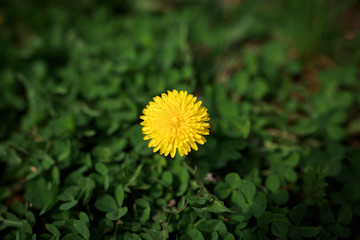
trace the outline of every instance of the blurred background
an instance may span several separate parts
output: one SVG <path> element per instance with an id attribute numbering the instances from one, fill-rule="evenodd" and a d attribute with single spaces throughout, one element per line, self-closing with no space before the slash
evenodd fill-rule
<path id="1" fill-rule="evenodd" d="M 252 134 L 258 137 L 252 144 L 264 144 L 263 148 L 284 148 L 289 151 L 301 144 L 308 146 L 322 146 L 329 142 L 344 142 L 348 146 L 358 146 L 360 129 L 358 68 L 360 56 L 360 3 L 354 0 L 336 1 L 319 0 L 313 1 L 257 0 L 177 1 L 144 0 L 128 1 L 14 1 L 1 1 L 0 16 L 0 89 L 1 140 L 9 139 L 15 131 L 42 141 L 58 137 L 63 138 L 76 137 L 94 145 L 103 138 L 131 127 L 138 134 L 140 127 L 135 124 L 142 109 L 152 97 L 170 89 L 186 90 L 202 99 L 209 110 L 212 120 L 212 130 L 207 149 L 215 149 L 217 137 L 230 138 L 230 143 L 225 142 L 227 151 L 217 153 L 223 161 L 214 160 L 213 164 L 225 166 L 232 153 L 244 144 L 243 139 Z"/>
<path id="2" fill-rule="evenodd" d="M 55 182 L 59 187 L 75 184 L 76 180 L 63 180 L 73 173 L 89 176 L 94 163 L 101 162 L 110 168 L 108 183 L 113 187 L 120 179 L 119 172 L 133 172 L 139 165 L 154 168 L 171 168 L 164 158 L 153 153 L 142 138 L 139 115 L 152 97 L 172 89 L 185 90 L 197 96 L 208 109 L 210 115 L 211 133 L 206 144 L 187 158 L 188 167 L 173 171 L 174 176 L 179 176 L 178 197 L 186 191 L 191 167 L 196 165 L 200 179 L 211 185 L 213 180 L 221 181 L 228 172 L 235 171 L 241 176 L 269 189 L 269 199 L 276 204 L 291 207 L 303 201 L 312 206 L 348 204 L 357 218 L 360 214 L 359 162 L 360 156 L 360 91 L 359 73 L 360 53 L 360 2 L 353 0 L 218 0 L 208 1 L 114 0 L 44 1 L 1 0 L 0 6 L 0 198 L 8 208 L 15 202 L 36 202 L 39 209 L 46 207 L 50 199 L 34 199 L 30 189 L 45 189 L 45 183 Z M 151 181 L 138 172 L 141 186 Z M 174 162 L 180 167 L 181 158 L 176 158 Z M 349 236 L 346 231 L 336 236 Z M 172 196 L 163 196 L 167 202 Z"/>

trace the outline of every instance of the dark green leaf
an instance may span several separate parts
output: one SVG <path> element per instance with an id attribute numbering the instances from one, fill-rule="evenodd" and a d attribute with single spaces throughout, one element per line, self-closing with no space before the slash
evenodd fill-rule
<path id="1" fill-rule="evenodd" d="M 42 208 L 46 206 L 50 203 L 51 199 L 51 191 L 43 178 L 37 178 L 39 179 L 32 180 L 26 183 L 25 190 L 25 194 L 24 196 L 27 201 L 32 203 L 34 207 L 38 208 Z"/>
<path id="2" fill-rule="evenodd" d="M 103 194 L 98 197 L 95 202 L 95 208 L 103 212 L 109 212 L 117 209 L 118 208 L 115 200 L 111 195 L 107 194 Z"/>
<path id="3" fill-rule="evenodd" d="M 177 206 L 177 210 L 179 211 L 185 207 L 186 205 L 186 197 L 185 196 L 181 197 L 181 198 Z"/>
<path id="4" fill-rule="evenodd" d="M 195 196 L 187 196 L 186 198 L 188 203 L 191 205 L 202 205 L 206 203 L 207 199 L 203 197 Z"/>
<path id="5" fill-rule="evenodd" d="M 245 180 L 242 181 L 242 184 L 240 189 L 245 196 L 247 201 L 250 202 L 252 202 L 255 197 L 256 193 L 256 188 L 253 182 L 250 181 L 245 179 Z"/>
<path id="6" fill-rule="evenodd" d="M 139 235 L 143 238 L 141 239 L 148 240 L 156 240 L 156 238 L 154 239 L 150 234 L 146 233 L 142 233 Z M 159 239 L 161 240 L 161 238 Z"/>
<path id="7" fill-rule="evenodd" d="M 205 222 L 205 221 L 199 224 L 197 228 L 199 230 L 202 232 L 215 232 L 213 231 L 223 232 L 227 230 L 225 225 L 221 220 L 215 219 L 211 219 L 209 220 Z"/>
<path id="8" fill-rule="evenodd" d="M 123 207 L 123 208 L 112 210 L 114 211 L 109 212 L 106 214 L 106 218 L 110 220 L 117 220 L 119 219 L 127 213 L 128 209 L 127 207 Z"/>
<path id="9" fill-rule="evenodd" d="M 100 162 L 99 162 L 95 164 L 95 168 L 97 172 L 99 172 L 102 176 L 106 176 L 108 173 L 108 169 L 106 165 Z"/>
<path id="10" fill-rule="evenodd" d="M 126 232 L 123 239 L 126 240 L 141 240 L 140 236 L 138 234 L 134 233 Z"/>
<path id="11" fill-rule="evenodd" d="M 117 202 L 118 207 L 121 207 L 124 200 L 124 190 L 122 186 L 123 185 L 120 185 L 116 187 L 115 192 L 115 198 Z"/>
<path id="12" fill-rule="evenodd" d="M 288 226 L 286 222 L 284 221 L 276 221 L 272 223 L 271 227 L 271 231 L 274 236 L 279 237 L 283 237 L 287 235 L 288 231 Z"/>
<path id="13" fill-rule="evenodd" d="M 78 202 L 78 200 L 74 200 L 74 201 L 67 202 L 60 205 L 59 209 L 65 211 L 69 210 L 70 209 L 75 206 Z"/>
<path id="14" fill-rule="evenodd" d="M 295 171 L 291 168 L 285 168 L 283 172 L 282 173 L 282 174 L 286 180 L 288 180 L 290 182 L 295 182 L 297 178 L 297 175 Z"/>
<path id="15" fill-rule="evenodd" d="M 7 198 L 10 194 L 11 193 L 10 188 L 2 186 L 0 188 L 0 199 L 1 201 Z"/>
<path id="16" fill-rule="evenodd" d="M 325 206 L 321 208 L 320 207 L 320 212 L 321 222 L 325 224 L 334 223 L 335 221 L 335 217 L 330 208 Z"/>
<path id="17" fill-rule="evenodd" d="M 220 232 L 221 237 L 225 240 L 235 240 L 235 239 L 234 235 L 229 232 L 225 231 L 226 232 Z"/>
<path id="18" fill-rule="evenodd" d="M 65 235 L 63 239 L 62 237 L 62 240 L 83 240 L 82 236 L 81 238 L 77 233 L 69 233 Z"/>
<path id="19" fill-rule="evenodd" d="M 151 210 L 150 205 L 148 201 L 144 199 L 137 199 L 135 202 L 135 203 L 139 208 L 136 209 L 139 211 L 139 220 L 141 223 L 145 223 L 149 218 L 150 216 L 150 212 Z"/>
<path id="20" fill-rule="evenodd" d="M 297 153 L 292 153 L 285 161 L 288 166 L 293 167 L 297 166 L 300 160 L 300 155 Z"/>
<path id="21" fill-rule="evenodd" d="M 239 191 L 234 191 L 232 194 L 231 198 L 231 202 L 234 203 L 232 204 L 241 208 L 248 207 L 248 203 L 246 201 L 245 197 L 243 193 Z"/>
<path id="22" fill-rule="evenodd" d="M 347 225 L 348 224 L 351 222 L 353 214 L 351 207 L 348 205 L 344 205 L 339 209 L 338 214 L 338 222 L 341 224 Z"/>
<path id="23" fill-rule="evenodd" d="M 272 213 L 270 212 L 266 212 L 262 213 L 259 217 L 258 219 L 257 217 L 257 222 L 258 226 L 262 228 L 267 232 L 268 230 L 268 226 L 271 222 L 273 219 Z"/>
<path id="24" fill-rule="evenodd" d="M 267 199 L 265 195 L 261 192 L 257 192 L 256 196 L 254 200 L 254 201 L 251 206 L 252 210 L 253 216 L 257 218 L 258 217 L 264 212 L 265 212 L 266 207 L 267 203 Z"/>
<path id="25" fill-rule="evenodd" d="M 50 232 L 56 237 L 60 237 L 60 232 L 54 225 L 50 224 L 45 224 L 45 228 Z"/>
<path id="26" fill-rule="evenodd" d="M 239 189 L 240 188 L 242 183 L 241 179 L 237 173 L 231 173 L 227 174 L 225 178 L 225 182 L 231 186 L 231 188 L 235 189 Z"/>
<path id="27" fill-rule="evenodd" d="M 193 207 L 193 209 L 197 212 L 217 212 L 215 213 L 222 212 L 230 212 L 232 211 L 223 205 L 225 204 L 221 201 L 215 201 L 210 204 L 210 205 L 206 207 L 200 208 Z"/>
<path id="28" fill-rule="evenodd" d="M 288 236 L 289 236 L 291 240 L 301 240 L 303 239 L 299 229 L 297 226 L 290 224 L 289 227 Z"/>
<path id="29" fill-rule="evenodd" d="M 286 204 L 288 202 L 289 198 L 289 193 L 285 190 L 279 190 L 281 191 L 277 191 L 274 196 L 275 198 L 275 202 L 280 205 Z"/>
<path id="30" fill-rule="evenodd" d="M 232 190 L 232 189 L 230 185 L 226 183 L 218 183 L 215 187 L 214 191 L 217 196 L 221 199 L 226 199 L 230 194 Z"/>
<path id="31" fill-rule="evenodd" d="M 84 212 L 80 212 L 79 215 L 79 219 L 83 221 L 83 222 L 87 224 L 88 227 L 90 222 L 88 215 Z"/>
<path id="32" fill-rule="evenodd" d="M 300 204 L 296 206 L 289 211 L 289 218 L 295 225 L 299 226 L 305 216 L 306 216 L 307 212 L 307 206 L 304 204 Z"/>
<path id="33" fill-rule="evenodd" d="M 266 186 L 270 191 L 274 193 L 277 192 L 280 187 L 280 182 L 279 178 L 275 175 L 271 175 L 267 177 L 265 183 Z"/>
<path id="34" fill-rule="evenodd" d="M 328 227 L 329 231 L 336 235 L 337 236 L 342 238 L 346 238 L 350 236 L 351 234 L 351 232 L 349 228 L 344 227 L 337 223 L 333 224 L 330 224 Z"/>
<path id="35" fill-rule="evenodd" d="M 144 227 L 144 231 L 149 234 L 152 238 L 154 240 L 160 240 L 167 239 L 168 237 L 168 235 L 166 231 L 158 231 L 145 228 Z"/>
<path id="36" fill-rule="evenodd" d="M 168 184 L 171 185 L 173 181 L 173 177 L 170 171 L 164 171 L 162 175 L 162 180 Z"/>
<path id="37" fill-rule="evenodd" d="M 195 229 L 190 229 L 188 235 L 190 236 L 191 240 L 204 240 L 204 238 L 201 232 Z"/>
<path id="38" fill-rule="evenodd" d="M 300 226 L 299 229 L 300 232 L 303 237 L 314 237 L 320 233 L 321 229 L 321 227 L 312 227 Z"/>
<path id="39" fill-rule="evenodd" d="M 89 239 L 90 237 L 90 233 L 88 228 L 85 222 L 84 222 L 80 220 L 74 220 L 74 223 L 73 224 L 76 231 L 82 236 L 86 239 Z"/>

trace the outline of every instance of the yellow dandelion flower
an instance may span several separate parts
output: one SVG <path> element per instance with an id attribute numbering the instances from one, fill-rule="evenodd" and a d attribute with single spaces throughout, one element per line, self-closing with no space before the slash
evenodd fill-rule
<path id="1" fill-rule="evenodd" d="M 151 139 L 148 146 L 154 148 L 153 152 L 160 150 L 160 154 L 167 156 L 170 155 L 173 159 L 177 150 L 180 156 L 186 155 L 190 152 L 192 147 L 196 152 L 198 149 L 197 144 L 204 144 L 206 140 L 203 135 L 209 135 L 210 124 L 205 122 L 210 120 L 207 110 L 204 106 L 201 106 L 202 101 L 196 102 L 197 98 L 185 91 L 180 91 L 174 90 L 167 93 L 168 94 L 162 93 L 161 97 L 157 96 L 149 103 L 143 111 L 143 115 L 139 117 L 144 121 L 141 122 L 143 134 L 145 135 L 144 140 L 148 140 Z"/>

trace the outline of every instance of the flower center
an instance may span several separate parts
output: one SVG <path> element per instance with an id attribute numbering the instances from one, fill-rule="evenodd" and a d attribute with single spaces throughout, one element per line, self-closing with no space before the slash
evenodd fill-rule
<path id="1" fill-rule="evenodd" d="M 170 125 L 172 129 L 176 129 L 180 127 L 181 123 L 181 120 L 176 116 L 172 116 L 170 119 Z"/>

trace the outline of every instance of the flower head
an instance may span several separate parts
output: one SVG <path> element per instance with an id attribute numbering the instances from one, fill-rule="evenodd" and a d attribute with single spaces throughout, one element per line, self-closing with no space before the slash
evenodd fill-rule
<path id="1" fill-rule="evenodd" d="M 180 91 L 174 90 L 167 93 L 168 94 L 162 93 L 161 97 L 157 96 L 143 109 L 143 115 L 139 117 L 144 121 L 141 122 L 143 134 L 145 135 L 144 140 L 151 139 L 148 145 L 150 147 L 154 147 L 153 152 L 160 150 L 160 154 L 169 155 L 173 158 L 178 150 L 180 156 L 186 155 L 192 150 L 190 149 L 199 150 L 196 143 L 203 144 L 207 141 L 206 140 L 203 135 L 209 135 L 210 124 L 205 122 L 210 120 L 207 110 L 204 106 L 201 106 L 202 101 L 196 102 L 197 98 L 185 91 Z"/>

